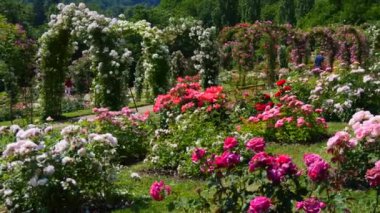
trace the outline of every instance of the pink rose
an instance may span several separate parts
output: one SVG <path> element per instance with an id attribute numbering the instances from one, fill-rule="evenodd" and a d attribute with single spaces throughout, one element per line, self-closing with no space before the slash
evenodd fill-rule
<path id="1" fill-rule="evenodd" d="M 264 152 L 259 152 L 261 153 L 257 153 L 254 157 L 253 156 L 249 163 L 249 170 L 250 172 L 254 172 L 256 169 L 257 168 L 265 168 L 271 165 L 272 165 L 273 161 L 274 161 L 273 157 L 269 156 L 268 154 Z"/>
<path id="2" fill-rule="evenodd" d="M 161 201 L 167 196 L 171 194 L 171 187 L 167 185 L 165 185 L 163 181 L 157 182 L 156 180 L 151 186 L 150 190 L 150 194 L 153 199 L 157 201 Z"/>
<path id="3" fill-rule="evenodd" d="M 285 120 L 282 119 L 278 120 L 275 124 L 275 128 L 279 128 L 283 126 L 284 125 L 284 121 Z"/>
<path id="4" fill-rule="evenodd" d="M 205 155 L 206 154 L 206 150 L 205 149 L 197 148 L 196 148 L 193 153 L 192 156 L 192 161 L 195 163 L 199 162 Z"/>
<path id="5" fill-rule="evenodd" d="M 310 164 L 307 169 L 307 174 L 311 180 L 315 182 L 319 182 L 327 179 L 329 174 L 329 170 L 330 166 L 326 161 L 322 160 L 318 160 L 313 163 Z"/>
<path id="6" fill-rule="evenodd" d="M 238 142 L 236 138 L 234 137 L 227 137 L 224 142 L 224 150 L 226 150 L 234 148 L 236 145 L 237 147 Z"/>
<path id="7" fill-rule="evenodd" d="M 308 198 L 303 201 L 299 202 L 297 202 L 296 206 L 297 210 L 302 210 L 306 213 L 319 213 L 323 210 L 322 209 L 326 208 L 326 204 L 324 202 L 317 200 L 319 199 L 313 198 Z"/>
<path id="8" fill-rule="evenodd" d="M 256 137 L 251 139 L 246 143 L 246 147 L 248 151 L 249 150 L 256 152 L 260 152 L 264 151 L 265 147 L 265 142 L 264 138 L 260 137 Z"/>
<path id="9" fill-rule="evenodd" d="M 303 117 L 299 117 L 297 120 L 297 127 L 300 127 L 304 125 L 305 123 L 305 121 Z"/>
<path id="10" fill-rule="evenodd" d="M 270 208 L 272 204 L 270 199 L 266 197 L 262 196 L 259 196 L 250 201 L 250 205 L 249 208 L 248 213 L 264 213 L 269 212 Z"/>
<path id="11" fill-rule="evenodd" d="M 377 161 L 374 168 L 367 170 L 365 177 L 369 183 L 371 187 L 375 187 L 380 186 L 380 161 Z"/>

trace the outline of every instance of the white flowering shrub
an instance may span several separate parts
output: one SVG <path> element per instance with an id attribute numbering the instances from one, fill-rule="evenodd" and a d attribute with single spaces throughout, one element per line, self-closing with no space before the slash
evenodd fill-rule
<path id="1" fill-rule="evenodd" d="M 338 119 L 346 122 L 355 112 L 361 109 L 367 109 L 377 113 L 379 109 L 380 99 L 380 73 L 364 69 L 360 67 L 352 67 L 349 69 L 341 69 L 332 73 L 323 73 L 317 82 L 316 87 L 312 90 L 309 98 L 312 104 L 323 109 L 325 117 L 331 119 Z"/>
<path id="2" fill-rule="evenodd" d="M 216 27 L 204 28 L 202 22 L 189 18 L 183 18 L 177 19 L 171 18 L 169 21 L 169 25 L 164 29 L 165 35 L 168 41 L 167 42 L 171 47 L 175 48 L 174 51 L 179 50 L 186 56 L 188 56 L 195 72 L 200 74 L 202 87 L 205 88 L 216 85 L 219 72 L 219 60 Z M 172 78 L 175 79 L 182 76 L 176 76 L 178 70 L 172 70 Z M 173 68 L 177 68 L 175 65 Z"/>
<path id="3" fill-rule="evenodd" d="M 112 162 L 115 151 L 118 144 L 117 139 L 110 134 L 92 134 L 88 135 L 85 130 L 78 126 L 73 125 L 65 127 L 58 135 L 49 127 L 42 129 L 35 127 L 24 130 L 20 128 L 16 133 L 16 142 L 10 143 L 6 146 L 2 154 L 1 161 L 1 185 L 0 195 L 8 211 L 15 212 L 24 212 L 37 210 L 43 212 L 52 212 L 58 210 L 65 212 L 76 212 L 85 210 L 90 208 L 103 208 L 107 198 L 111 194 L 116 174 L 116 167 Z"/>

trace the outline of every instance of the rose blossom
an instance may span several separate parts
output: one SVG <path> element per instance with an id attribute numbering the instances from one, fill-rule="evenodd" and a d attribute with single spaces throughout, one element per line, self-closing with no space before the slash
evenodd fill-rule
<path id="1" fill-rule="evenodd" d="M 323 160 L 318 160 L 313 163 L 310 164 L 307 169 L 307 174 L 312 181 L 317 182 L 325 180 L 328 176 L 329 174 L 329 170 L 330 166 L 327 162 L 322 159 Z"/>
<path id="2" fill-rule="evenodd" d="M 377 161 L 374 168 L 367 170 L 365 177 L 369 183 L 371 187 L 375 187 L 380 186 L 380 160 L 378 161 Z"/>
<path id="3" fill-rule="evenodd" d="M 222 155 L 219 156 L 215 156 L 215 162 L 214 160 L 215 165 L 219 168 L 227 168 L 232 167 L 239 163 L 240 163 L 240 155 L 233 153 L 231 153 L 227 151 L 225 151 Z"/>
<path id="4" fill-rule="evenodd" d="M 249 208 L 248 213 L 262 213 L 269 212 L 269 210 L 272 204 L 270 199 L 266 197 L 262 196 L 258 196 L 250 201 L 250 205 Z"/>
<path id="5" fill-rule="evenodd" d="M 320 161 L 323 160 L 319 155 L 315 154 L 305 154 L 303 158 L 304 162 L 308 168 L 311 164 L 312 164 L 316 162 L 316 161 Z"/>
<path id="6" fill-rule="evenodd" d="M 249 163 L 249 170 L 250 172 L 254 172 L 256 169 L 257 168 L 264 168 L 270 166 L 274 160 L 273 157 L 269 156 L 268 154 L 264 152 L 259 152 L 261 153 L 257 153 L 254 157 L 253 156 Z"/>
<path id="7" fill-rule="evenodd" d="M 238 143 L 237 139 L 234 137 L 227 137 L 224 142 L 224 150 L 226 150 L 234 148 Z"/>
<path id="8" fill-rule="evenodd" d="M 306 213 L 320 213 L 326 206 L 327 205 L 323 202 L 318 200 L 318 199 L 311 197 L 313 198 L 308 198 L 303 201 L 299 202 L 297 202 L 296 206 L 297 210 L 302 210 Z"/>
<path id="9" fill-rule="evenodd" d="M 167 185 L 165 185 L 163 181 L 157 182 L 156 180 L 151 186 L 150 190 L 150 194 L 153 199 L 157 201 L 161 201 L 167 196 L 171 194 L 171 187 Z"/>
<path id="10" fill-rule="evenodd" d="M 246 143 L 246 147 L 248 151 L 249 150 L 256 152 L 260 152 L 264 151 L 265 147 L 265 142 L 264 138 L 260 137 L 256 137 L 251 139 Z"/>
<path id="11" fill-rule="evenodd" d="M 192 156 L 192 161 L 195 163 L 199 162 L 204 156 L 206 154 L 206 150 L 204 150 L 206 149 L 196 148 L 193 153 Z"/>

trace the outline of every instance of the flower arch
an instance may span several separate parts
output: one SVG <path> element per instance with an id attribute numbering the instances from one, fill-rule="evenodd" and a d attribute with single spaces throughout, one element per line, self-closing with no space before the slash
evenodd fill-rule
<path id="1" fill-rule="evenodd" d="M 366 37 L 363 32 L 354 27 L 345 25 L 337 29 L 337 35 L 339 46 L 338 58 L 344 63 L 348 65 L 353 63 L 357 63 L 362 64 L 365 60 L 368 55 L 369 51 L 368 44 Z"/>
<path id="2" fill-rule="evenodd" d="M 277 54 L 280 44 L 290 45 L 292 38 L 288 32 L 292 30 L 290 25 L 275 25 L 268 21 L 265 22 L 257 22 L 253 24 L 244 23 L 238 24 L 233 27 L 228 27 L 223 29 L 220 35 L 220 40 L 224 54 L 224 59 L 232 58 L 239 66 L 240 73 L 243 77 L 239 76 L 239 78 L 244 80 L 247 70 L 253 69 L 254 65 L 254 57 L 258 49 L 260 49 L 260 42 L 264 39 L 266 41 L 263 48 L 267 57 L 267 85 L 271 87 L 276 80 L 276 78 Z"/>
<path id="3" fill-rule="evenodd" d="M 308 50 L 306 51 L 310 52 L 311 50 L 319 40 L 324 51 L 327 52 L 327 56 L 329 63 L 329 67 L 333 68 L 334 60 L 335 62 L 335 57 L 337 54 L 337 44 L 335 38 L 334 40 L 334 36 L 335 32 L 332 29 L 328 28 L 324 28 L 316 27 L 318 28 L 313 28 L 311 32 L 309 32 L 306 36 L 306 43 Z M 308 59 L 304 59 L 308 61 L 310 56 L 308 53 L 306 56 L 307 58 Z"/>
<path id="4" fill-rule="evenodd" d="M 60 13 L 57 15 L 52 15 L 49 25 L 49 29 L 40 39 L 40 47 L 38 55 L 39 59 L 39 66 L 41 73 L 41 100 L 43 111 L 43 116 L 59 117 L 61 114 L 61 103 L 64 90 L 63 84 L 72 55 L 78 50 L 78 41 L 82 41 L 88 48 L 87 52 L 89 53 L 92 63 L 91 68 L 96 74 L 93 84 L 94 101 L 97 106 L 102 106 L 117 109 L 123 105 L 125 98 L 125 87 L 127 81 L 130 76 L 129 68 L 132 60 L 131 53 L 125 46 L 127 42 L 123 37 L 123 33 L 129 31 L 133 31 L 142 36 L 142 55 L 143 60 L 142 65 L 145 71 L 143 76 L 144 80 L 138 79 L 138 81 L 143 83 L 149 94 L 157 94 L 161 92 L 165 92 L 167 85 L 165 81 L 157 81 L 157 76 L 166 80 L 167 64 L 167 56 L 168 52 L 167 47 L 163 42 L 161 31 L 144 21 L 133 23 L 123 20 L 109 18 L 90 10 L 82 3 L 78 5 L 72 4 L 67 5 L 59 4 L 58 7 Z"/>
<path id="5" fill-rule="evenodd" d="M 171 59 L 180 58 L 189 58 L 195 72 L 200 74 L 202 87 L 205 88 L 216 85 L 217 81 L 219 66 L 219 56 L 216 38 L 216 27 L 204 28 L 202 22 L 191 18 L 181 18 L 177 19 L 171 18 L 169 21 L 169 25 L 163 30 L 167 40 L 166 41 L 173 54 Z M 178 76 L 177 70 L 171 70 L 172 74 L 172 78 L 174 80 L 178 77 L 184 77 L 182 76 Z"/>

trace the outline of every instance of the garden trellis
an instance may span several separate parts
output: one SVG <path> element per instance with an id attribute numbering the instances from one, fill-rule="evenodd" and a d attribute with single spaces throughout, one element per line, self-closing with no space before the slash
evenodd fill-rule
<path id="1" fill-rule="evenodd" d="M 145 89 L 146 98 L 151 99 L 157 95 L 165 92 L 169 89 L 170 83 L 169 51 L 167 43 L 172 41 L 170 36 L 176 37 L 183 32 L 174 30 L 169 27 L 164 30 L 152 26 L 146 21 L 131 22 L 124 20 L 122 16 L 118 19 L 106 17 L 88 9 L 84 3 L 77 5 L 73 4 L 67 5 L 61 4 L 57 5 L 60 13 L 56 15 L 52 15 L 48 31 L 40 38 L 39 65 L 41 72 L 41 87 L 43 116 L 59 117 L 61 113 L 61 102 L 64 90 L 63 84 L 72 56 L 78 49 L 78 41 L 89 49 L 84 52 L 88 52 L 91 60 L 91 70 L 95 72 L 95 78 L 92 85 L 95 105 L 118 110 L 124 103 L 127 81 L 135 74 L 129 69 L 133 60 L 132 53 L 126 46 L 129 42 L 125 35 L 133 34 L 141 37 L 141 57 L 138 63 L 135 84 L 138 93 Z M 204 87 L 216 84 L 218 65 L 218 57 L 215 39 L 216 35 L 215 28 L 203 28 L 199 22 L 193 22 L 180 18 L 180 24 L 190 31 L 189 38 L 195 40 L 198 45 L 193 51 L 191 58 L 197 71 L 201 74 Z"/>
<path id="2" fill-rule="evenodd" d="M 256 56 L 258 51 L 264 51 L 266 59 L 266 72 L 267 86 L 272 87 L 278 76 L 275 71 L 278 67 L 279 62 L 283 65 L 286 61 L 290 62 L 295 66 L 307 64 L 310 62 L 311 51 L 320 47 L 325 51 L 328 62 L 328 66 L 332 69 L 334 63 L 337 59 L 346 65 L 350 65 L 356 63 L 363 64 L 365 56 L 368 56 L 368 44 L 363 31 L 355 27 L 349 26 L 325 27 L 317 27 L 307 31 L 296 30 L 289 25 L 276 25 L 269 21 L 264 22 L 257 22 L 253 24 L 242 23 L 232 27 L 226 27 L 220 34 L 219 38 L 224 54 L 224 60 L 232 59 L 237 64 L 239 71 L 239 82 L 245 83 L 245 77 L 248 71 L 253 69 L 258 60 Z M 291 59 L 278 57 L 286 57 L 290 54 L 285 54 L 286 49 L 290 50 Z M 263 46 L 259 43 L 264 40 Z"/>

